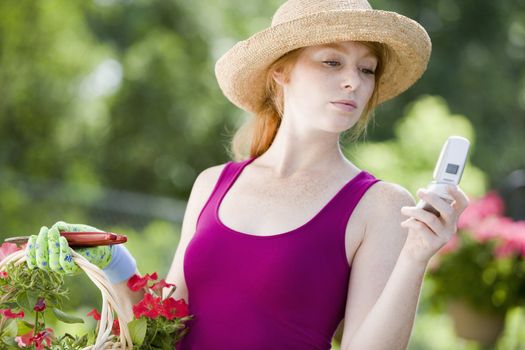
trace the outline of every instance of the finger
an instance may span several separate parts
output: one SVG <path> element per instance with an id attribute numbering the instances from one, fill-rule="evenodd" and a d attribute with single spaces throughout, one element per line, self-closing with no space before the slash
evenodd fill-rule
<path id="1" fill-rule="evenodd" d="M 440 213 L 440 214 L 446 221 L 450 221 L 454 216 L 455 211 L 453 207 L 447 201 L 440 197 L 436 194 L 430 191 L 423 189 L 419 189 L 417 192 L 418 197 L 419 197 L 423 200 L 429 204 Z"/>
<path id="2" fill-rule="evenodd" d="M 51 227 L 53 228 L 57 228 L 59 232 L 70 231 L 69 226 L 71 226 L 67 223 L 63 221 L 58 221 Z"/>
<path id="3" fill-rule="evenodd" d="M 73 273 L 79 270 L 78 266 L 74 263 L 72 254 L 72 250 L 69 246 L 66 238 L 61 236 L 59 237 L 60 253 L 60 257 L 59 259 L 62 270 L 66 273 Z"/>
<path id="4" fill-rule="evenodd" d="M 48 261 L 48 242 L 47 238 L 48 228 L 43 226 L 40 231 L 37 237 L 36 244 L 36 263 L 38 268 L 46 270 L 49 270 Z"/>
<path id="5" fill-rule="evenodd" d="M 61 272 L 60 259 L 60 248 L 59 239 L 60 235 L 57 227 L 52 227 L 48 232 L 48 257 L 49 267 L 52 271 Z"/>
<path id="6" fill-rule="evenodd" d="M 401 223 L 401 226 L 406 228 L 415 230 L 416 231 L 425 232 L 428 234 L 436 235 L 437 237 L 437 234 L 430 229 L 426 224 L 413 218 L 409 218 Z"/>
<path id="7" fill-rule="evenodd" d="M 428 211 L 420 208 L 405 206 L 401 208 L 401 213 L 408 216 L 412 217 L 422 222 L 428 226 L 433 232 L 439 235 L 444 230 L 444 226 L 442 221 L 434 214 Z"/>
<path id="8" fill-rule="evenodd" d="M 33 269 L 37 267 L 36 256 L 36 245 L 37 235 L 31 235 L 28 240 L 26 247 L 25 254 L 26 252 L 26 262 L 29 268 Z"/>
<path id="9" fill-rule="evenodd" d="M 447 192 L 453 197 L 455 201 L 454 205 L 459 209 L 460 213 L 468 206 L 469 202 L 468 196 L 457 186 L 448 186 L 447 188 Z"/>

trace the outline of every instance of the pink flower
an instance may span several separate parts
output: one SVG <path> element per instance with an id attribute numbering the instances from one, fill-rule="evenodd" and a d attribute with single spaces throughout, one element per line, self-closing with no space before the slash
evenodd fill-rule
<path id="1" fill-rule="evenodd" d="M 513 222 L 510 218 L 499 216 L 489 216 L 478 222 L 477 225 L 471 228 L 472 236 L 475 240 L 482 243 L 487 241 L 491 239 L 495 239 L 502 238 L 504 234 L 503 233 L 508 225 L 512 224 Z"/>
<path id="2" fill-rule="evenodd" d="M 23 335 L 15 337 L 15 339 L 19 347 L 27 347 L 33 344 L 33 330 L 32 330 L 27 333 Z"/>
<path id="3" fill-rule="evenodd" d="M 0 246 L 0 261 L 1 261 L 6 257 L 12 253 L 21 249 L 15 243 L 11 243 L 5 242 Z"/>
<path id="4" fill-rule="evenodd" d="M 7 279 L 8 277 L 8 273 L 5 271 L 0 271 L 0 279 Z"/>
<path id="5" fill-rule="evenodd" d="M 459 218 L 458 223 L 458 229 L 467 229 L 475 227 L 482 219 L 491 216 L 501 216 L 504 212 L 504 203 L 501 197 L 494 191 L 490 191 L 480 199 L 472 201 Z"/>
<path id="6" fill-rule="evenodd" d="M 525 221 L 521 221 L 513 222 L 511 221 L 506 223 L 502 228 L 501 235 L 501 243 L 496 247 L 494 252 L 497 257 L 502 258 L 510 256 L 515 254 L 525 258 Z"/>

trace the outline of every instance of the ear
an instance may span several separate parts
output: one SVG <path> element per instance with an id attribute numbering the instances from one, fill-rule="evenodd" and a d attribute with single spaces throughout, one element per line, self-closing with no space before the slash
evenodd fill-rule
<path id="1" fill-rule="evenodd" d="M 276 81 L 279 85 L 283 86 L 284 84 L 285 86 L 286 80 L 282 71 L 282 68 L 280 68 L 272 71 L 272 76 L 275 82 Z"/>

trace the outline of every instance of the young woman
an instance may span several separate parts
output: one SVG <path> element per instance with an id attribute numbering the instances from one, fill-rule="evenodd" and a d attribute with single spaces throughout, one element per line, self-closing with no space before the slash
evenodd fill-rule
<path id="1" fill-rule="evenodd" d="M 457 219 L 469 201 L 458 187 L 448 191 L 455 200 L 452 204 L 421 188 L 417 195 L 438 210 L 439 216 L 415 207 L 412 196 L 401 186 L 376 179 L 372 174 L 358 168 L 341 153 L 340 135 L 352 129 L 354 139 L 365 130 L 372 111 L 379 104 L 401 93 L 418 80 L 426 68 L 431 48 L 430 40 L 425 30 L 414 21 L 396 13 L 373 10 L 366 0 L 289 0 L 276 11 L 270 27 L 237 44 L 216 62 L 216 76 L 225 96 L 253 116 L 235 135 L 232 145 L 233 161 L 204 170 L 196 179 L 188 203 L 182 227 L 182 233 L 167 280 L 177 286 L 175 296 L 186 300 L 195 319 L 190 323 L 190 331 L 177 348 L 185 350 L 232 349 L 328 349 L 337 326 L 344 321 L 341 349 L 405 349 L 409 341 L 426 267 L 430 259 L 455 233 Z M 70 229 L 85 230 L 83 226 L 57 223 L 49 230 L 44 227 L 28 249 L 29 265 L 68 271 L 74 268 L 68 257 L 69 248 L 63 238 L 58 251 L 58 231 Z M 141 297 L 125 289 L 125 282 L 136 270 L 134 260 L 121 245 L 89 252 L 92 260 L 100 263 L 123 297 L 131 303 Z"/>

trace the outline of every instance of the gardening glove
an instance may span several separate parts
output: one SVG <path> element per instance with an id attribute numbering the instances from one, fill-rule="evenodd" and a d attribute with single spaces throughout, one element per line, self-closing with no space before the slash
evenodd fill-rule
<path id="1" fill-rule="evenodd" d="M 87 225 L 79 224 L 70 224 L 59 221 L 49 229 L 45 226 L 41 228 L 39 234 L 30 236 L 26 249 L 27 264 L 30 269 L 39 268 L 66 274 L 71 274 L 79 271 L 79 267 L 73 262 L 72 255 L 72 250 L 69 246 L 65 237 L 60 236 L 60 232 L 68 231 L 71 232 L 105 232 Z M 127 249 L 122 245 L 100 246 L 74 249 L 91 263 L 102 269 L 108 278 L 113 283 L 119 283 L 126 280 L 134 274 L 136 270 L 136 262 Z"/>

